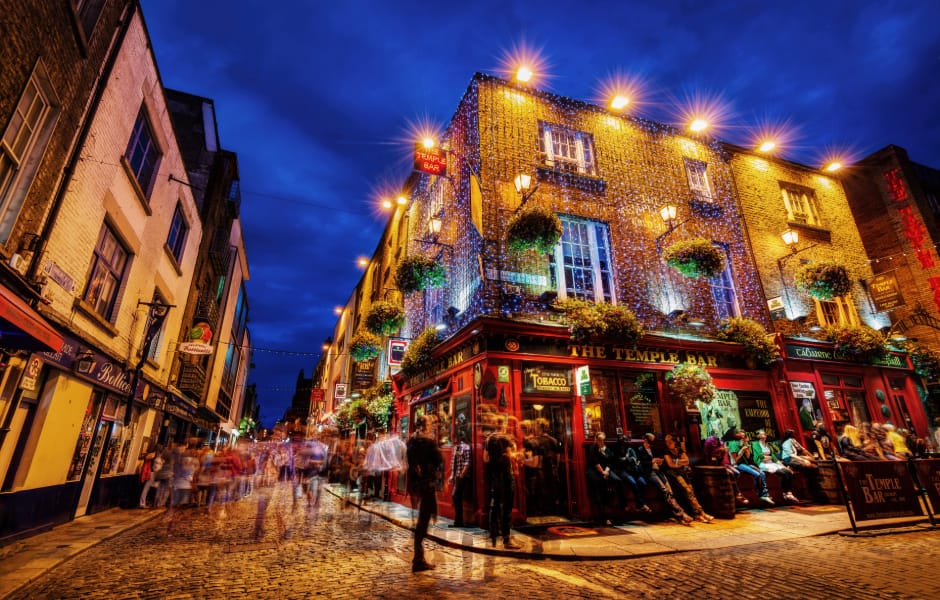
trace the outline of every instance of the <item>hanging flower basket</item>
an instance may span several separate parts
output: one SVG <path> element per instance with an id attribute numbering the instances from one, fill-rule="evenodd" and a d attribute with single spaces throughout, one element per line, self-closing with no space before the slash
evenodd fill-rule
<path id="1" fill-rule="evenodd" d="M 397 286 L 404 295 L 420 291 L 425 289 L 442 287 L 446 280 L 446 271 L 443 265 L 430 258 L 420 255 L 406 257 L 398 266 L 395 278 Z"/>
<path id="2" fill-rule="evenodd" d="M 528 250 L 533 249 L 542 254 L 551 253 L 561 238 L 563 231 L 562 223 L 556 214 L 549 209 L 536 206 L 529 206 L 514 214 L 507 226 L 507 237 L 509 252 L 520 254 Z"/>
<path id="3" fill-rule="evenodd" d="M 696 407 L 695 402 L 710 403 L 713 399 L 717 391 L 710 375 L 706 370 L 698 366 L 687 363 L 679 363 L 671 371 L 667 372 L 665 377 L 671 394 L 689 408 Z"/>
<path id="4" fill-rule="evenodd" d="M 779 359 L 780 355 L 778 346 L 773 340 L 773 335 L 768 333 L 760 323 L 747 318 L 732 317 L 724 320 L 720 323 L 717 335 L 718 339 L 739 343 L 743 345 L 749 357 L 753 357 L 756 361 L 765 366 L 769 366 Z"/>
<path id="5" fill-rule="evenodd" d="M 583 300 L 571 298 L 554 303 L 554 308 L 562 312 L 571 332 L 571 336 L 575 341 L 584 342 L 590 341 L 598 337 L 607 337 L 625 345 L 633 346 L 642 335 L 642 327 L 634 313 L 625 307 L 606 303 L 593 303 Z"/>
<path id="6" fill-rule="evenodd" d="M 819 262 L 821 263 L 809 263 L 801 267 L 796 274 L 796 283 L 798 288 L 818 300 L 828 300 L 848 294 L 852 288 L 852 283 L 844 266 L 832 263 Z"/>
<path id="7" fill-rule="evenodd" d="M 711 278 L 716 277 L 726 269 L 724 253 L 710 241 L 703 238 L 681 241 L 670 246 L 665 252 L 664 257 L 668 265 L 687 277 L 695 279 L 700 277 Z"/>
<path id="8" fill-rule="evenodd" d="M 847 327 L 830 327 L 825 329 L 825 338 L 835 344 L 836 354 L 853 358 L 867 362 L 885 356 L 887 352 L 885 338 L 881 333 L 867 326 L 849 326 Z"/>
<path id="9" fill-rule="evenodd" d="M 379 301 L 372 304 L 366 316 L 365 323 L 366 328 L 371 332 L 377 335 L 389 335 L 397 331 L 404 325 L 405 319 L 405 315 L 403 307 L 398 304 L 386 301 Z"/>
<path id="10" fill-rule="evenodd" d="M 373 333 L 367 331 L 363 331 L 354 336 L 350 343 L 349 353 L 353 360 L 358 362 L 372 359 L 378 357 L 381 350 L 382 344 L 381 339 Z"/>
<path id="11" fill-rule="evenodd" d="M 431 367 L 433 363 L 433 350 L 440 341 L 439 334 L 435 328 L 431 327 L 422 332 L 409 345 L 402 359 L 401 366 L 401 373 L 406 377 L 411 377 Z"/>
<path id="12" fill-rule="evenodd" d="M 912 342 L 907 342 L 904 347 L 908 352 L 914 367 L 915 373 L 929 382 L 937 381 L 940 377 L 940 353 L 928 348 Z"/>

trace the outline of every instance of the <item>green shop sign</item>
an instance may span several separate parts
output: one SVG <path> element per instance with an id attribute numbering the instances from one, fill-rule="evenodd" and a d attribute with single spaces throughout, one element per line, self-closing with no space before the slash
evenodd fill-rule
<path id="1" fill-rule="evenodd" d="M 786 356 L 789 358 L 805 360 L 818 360 L 859 363 L 860 362 L 851 357 L 836 352 L 834 348 L 823 348 L 812 346 L 808 346 L 793 344 L 786 344 Z M 907 369 L 909 367 L 906 355 L 898 353 L 891 353 L 883 357 L 871 360 L 868 364 L 884 367 Z"/>

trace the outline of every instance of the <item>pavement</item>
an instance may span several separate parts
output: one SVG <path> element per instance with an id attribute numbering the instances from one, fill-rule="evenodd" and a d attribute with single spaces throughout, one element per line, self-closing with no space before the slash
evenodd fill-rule
<path id="1" fill-rule="evenodd" d="M 543 519 L 540 524 L 529 523 L 512 531 L 512 538 L 521 549 L 504 549 L 501 540 L 495 548 L 491 545 L 486 531 L 477 527 L 453 528 L 450 519 L 438 517 L 429 528 L 429 539 L 442 545 L 476 553 L 525 559 L 582 560 L 624 559 L 729 547 L 837 533 L 852 534 L 850 521 L 843 506 L 810 504 L 739 510 L 733 519 L 717 519 L 711 524 L 695 523 L 691 528 L 669 521 L 649 522 L 638 520 L 612 526 L 601 526 L 560 519 Z M 143 525 L 165 513 L 164 509 L 123 509 L 115 508 L 79 518 L 41 533 L 0 546 L 0 599 L 5 598 L 55 567 L 103 541 Z M 394 503 L 360 498 L 354 493 L 346 499 L 353 507 L 407 529 L 412 529 L 417 511 Z M 923 527 L 923 521 L 878 522 L 883 532 Z M 326 486 L 326 491 L 343 499 L 341 486 Z"/>

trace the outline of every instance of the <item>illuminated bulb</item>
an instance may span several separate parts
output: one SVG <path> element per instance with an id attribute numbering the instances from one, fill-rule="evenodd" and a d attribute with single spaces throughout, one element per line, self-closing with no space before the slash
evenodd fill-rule
<path id="1" fill-rule="evenodd" d="M 831 163 L 825 167 L 825 170 L 829 172 L 833 172 L 839 170 L 842 166 L 843 165 L 839 162 L 833 162 Z"/>
<path id="2" fill-rule="evenodd" d="M 772 141 L 763 141 L 758 150 L 761 152 L 769 152 L 775 148 L 776 144 Z"/>
<path id="3" fill-rule="evenodd" d="M 626 107 L 629 103 L 629 99 L 621 95 L 617 95 L 610 101 L 610 108 L 614 110 L 621 110 Z"/>
<path id="4" fill-rule="evenodd" d="M 435 145 L 435 141 L 433 138 L 429 137 L 425 137 L 422 141 L 422 145 L 427 149 L 432 149 Z"/>
<path id="5" fill-rule="evenodd" d="M 700 132 L 704 130 L 709 126 L 706 120 L 700 119 L 696 119 L 689 125 L 689 129 L 694 132 Z"/>
<path id="6" fill-rule="evenodd" d="M 339 306 L 335 306 L 334 309 L 334 313 L 337 315 L 341 315 L 343 312 L 343 307 Z"/>
<path id="7" fill-rule="evenodd" d="M 382 204 L 383 208 L 388 209 L 389 209 L 393 206 L 391 201 L 390 200 L 386 198 L 387 199 L 383 199 Z"/>
<path id="8" fill-rule="evenodd" d="M 407 199 L 405 196 L 401 195 L 397 197 L 396 201 L 399 205 L 403 205 L 407 204 Z"/>
<path id="9" fill-rule="evenodd" d="M 357 264 L 360 268 L 364 268 L 368 266 L 370 260 L 364 257 L 361 257 L 357 259 Z"/>
<path id="10" fill-rule="evenodd" d="M 524 83 L 528 82 L 533 76 L 533 72 L 526 66 L 520 66 L 516 73 L 516 77 L 517 81 Z"/>

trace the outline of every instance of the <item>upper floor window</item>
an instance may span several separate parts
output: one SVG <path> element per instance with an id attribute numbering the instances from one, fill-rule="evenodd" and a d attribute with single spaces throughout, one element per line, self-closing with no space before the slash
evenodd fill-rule
<path id="1" fill-rule="evenodd" d="M 781 191 L 785 207 L 787 211 L 787 217 L 789 221 L 799 223 L 818 226 L 821 224 L 815 194 L 812 189 L 781 183 Z"/>
<path id="2" fill-rule="evenodd" d="M 236 302 L 235 312 L 233 316 L 232 327 L 233 341 L 241 342 L 245 330 L 247 326 L 248 318 L 248 307 L 245 287 L 240 285 L 238 296 Z"/>
<path id="3" fill-rule="evenodd" d="M 730 258 L 727 252 L 727 248 L 722 245 L 718 245 L 725 254 L 726 260 L 726 269 L 716 277 L 709 280 L 717 318 L 720 320 L 731 317 L 736 317 L 740 315 L 740 309 L 737 300 Z"/>
<path id="4" fill-rule="evenodd" d="M 539 121 L 539 158 L 541 163 L 552 168 L 592 176 L 596 174 L 595 168 L 593 138 L 587 133 Z"/>
<path id="5" fill-rule="evenodd" d="M 94 252 L 90 268 L 88 282 L 83 298 L 93 309 L 100 316 L 109 321 L 113 319 L 118 293 L 125 276 L 129 259 L 129 253 L 119 240 L 110 226 L 106 222 L 102 227 Z"/>
<path id="6" fill-rule="evenodd" d="M 166 244 L 172 253 L 178 264 L 181 262 L 184 247 L 189 230 L 189 226 L 184 215 L 180 204 L 178 203 L 175 209 L 173 218 L 170 227 Z"/>
<path id="7" fill-rule="evenodd" d="M 559 299 L 570 297 L 600 302 L 614 303 L 612 268 L 610 255 L 609 226 L 605 223 L 561 214 L 563 229 L 562 238 L 550 258 L 552 286 L 557 290 Z"/>
<path id="8" fill-rule="evenodd" d="M 135 176 L 139 185 L 145 196 L 149 196 L 161 155 L 144 108 L 142 107 L 137 117 L 125 155 L 129 165 Z"/>
<path id="9" fill-rule="evenodd" d="M 712 192 L 707 172 L 707 163 L 702 161 L 684 157 L 684 161 L 690 188 L 693 195 L 693 199 L 700 202 L 714 202 L 714 198 Z"/>
<path id="10" fill-rule="evenodd" d="M 39 63 L 27 83 L 0 141 L 0 240 L 6 241 L 12 229 L 51 134 L 55 119 L 54 93 L 49 83 L 44 66 Z"/>
<path id="11" fill-rule="evenodd" d="M 859 326 L 859 320 L 857 312 L 851 297 L 847 296 L 837 297 L 827 301 L 815 300 L 817 319 L 820 325 L 824 327 L 849 326 Z"/>

